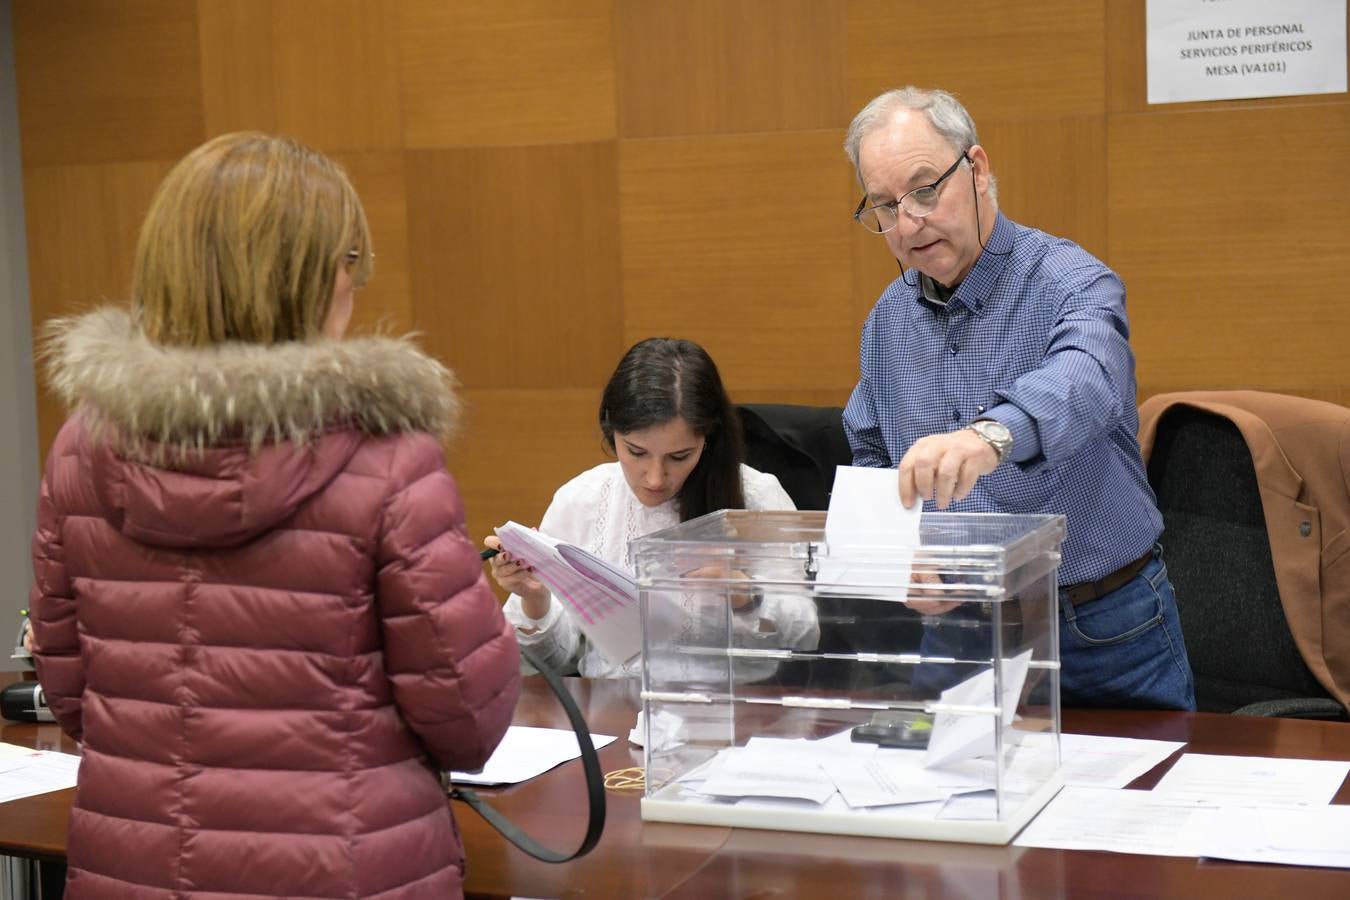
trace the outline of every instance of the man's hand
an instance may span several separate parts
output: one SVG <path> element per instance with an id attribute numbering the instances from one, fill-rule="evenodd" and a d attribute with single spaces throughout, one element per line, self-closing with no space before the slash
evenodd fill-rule
<path id="1" fill-rule="evenodd" d="M 907 605 L 919 613 L 929 616 L 939 616 L 961 605 L 961 601 L 955 601 L 940 599 L 945 596 L 941 591 L 929 590 L 919 587 L 911 587 L 908 593 Z M 937 575 L 929 573 L 912 573 L 912 585 L 929 584 L 937 585 L 943 583 Z"/>
<path id="2" fill-rule="evenodd" d="M 979 477 L 992 472 L 999 463 L 998 453 L 973 431 L 962 429 L 957 431 L 924 437 L 912 445 L 899 463 L 899 494 L 903 505 L 909 507 L 918 499 L 934 499 L 937 509 L 946 509 L 951 502 L 966 499 Z"/>

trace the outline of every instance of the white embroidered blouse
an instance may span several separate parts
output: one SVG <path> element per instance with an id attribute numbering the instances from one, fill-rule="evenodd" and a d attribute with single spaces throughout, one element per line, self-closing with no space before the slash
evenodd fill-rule
<path id="1" fill-rule="evenodd" d="M 558 489 L 539 525 L 540 532 L 577 546 L 631 571 L 630 540 L 678 524 L 679 518 L 674 499 L 652 508 L 642 505 L 627 484 L 619 462 L 609 462 L 582 473 Z M 640 677 L 641 656 L 624 665 L 607 659 L 587 643 L 578 627 L 555 598 L 544 618 L 535 621 L 524 614 L 519 596 L 512 594 L 504 607 L 505 617 L 515 625 L 520 644 L 531 649 L 544 663 L 561 672 L 576 670 L 584 677 Z M 814 604 L 806 597 L 768 594 L 756 612 L 735 618 L 737 643 L 811 650 L 817 646 L 819 630 Z M 742 465 L 740 473 L 747 510 L 794 510 L 795 506 L 774 475 Z M 737 678 L 771 677 L 777 664 L 772 660 L 755 660 L 748 669 L 738 660 Z M 725 671 L 725 662 L 693 660 L 690 665 L 707 667 L 709 678 Z M 688 672 L 688 676 L 696 679 L 700 673 Z"/>

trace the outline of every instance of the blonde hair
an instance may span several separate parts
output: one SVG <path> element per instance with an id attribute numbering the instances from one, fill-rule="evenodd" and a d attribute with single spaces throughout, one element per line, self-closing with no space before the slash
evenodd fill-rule
<path id="1" fill-rule="evenodd" d="M 330 308 L 339 266 L 346 265 L 349 251 L 359 254 L 349 271 L 355 285 L 365 284 L 373 269 L 368 227 L 360 201 L 340 166 L 321 154 L 290 139 L 251 132 L 240 132 L 217 137 L 196 148 L 175 165 L 158 188 L 141 229 L 131 283 L 131 307 L 136 322 L 149 340 L 166 345 L 200 346 L 231 341 L 262 344 L 307 340 L 319 335 Z"/>

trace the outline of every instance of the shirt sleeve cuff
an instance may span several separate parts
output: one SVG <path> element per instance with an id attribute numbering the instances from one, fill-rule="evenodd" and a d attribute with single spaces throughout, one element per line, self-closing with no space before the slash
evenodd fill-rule
<path id="1" fill-rule="evenodd" d="M 518 597 L 512 594 L 503 610 L 506 617 L 516 627 L 518 639 L 525 644 L 536 643 L 543 640 L 564 614 L 560 603 L 556 598 L 552 598 L 548 611 L 542 619 L 534 620 L 524 613 L 521 602 Z M 521 634 L 520 629 L 527 629 L 531 633 Z"/>
<path id="2" fill-rule="evenodd" d="M 1034 421 L 1020 408 L 1010 403 L 1002 403 L 991 408 L 977 418 L 992 419 L 1004 424 L 1010 431 L 1013 437 L 1012 451 L 1009 458 L 1013 462 L 1024 463 L 1038 457 L 1041 453 L 1038 431 Z"/>

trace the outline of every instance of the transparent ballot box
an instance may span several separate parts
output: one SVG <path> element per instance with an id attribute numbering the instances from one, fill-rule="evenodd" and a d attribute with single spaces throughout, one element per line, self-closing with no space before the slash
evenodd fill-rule
<path id="1" fill-rule="evenodd" d="M 917 537 L 904 544 L 868 539 L 832 549 L 825 537 L 825 513 L 718 511 L 632 542 L 642 612 L 646 790 L 640 809 L 645 820 L 834 833 L 1006 844 L 1054 795 L 1061 781 L 1057 572 L 1065 523 L 1060 515 L 924 514 Z"/>

